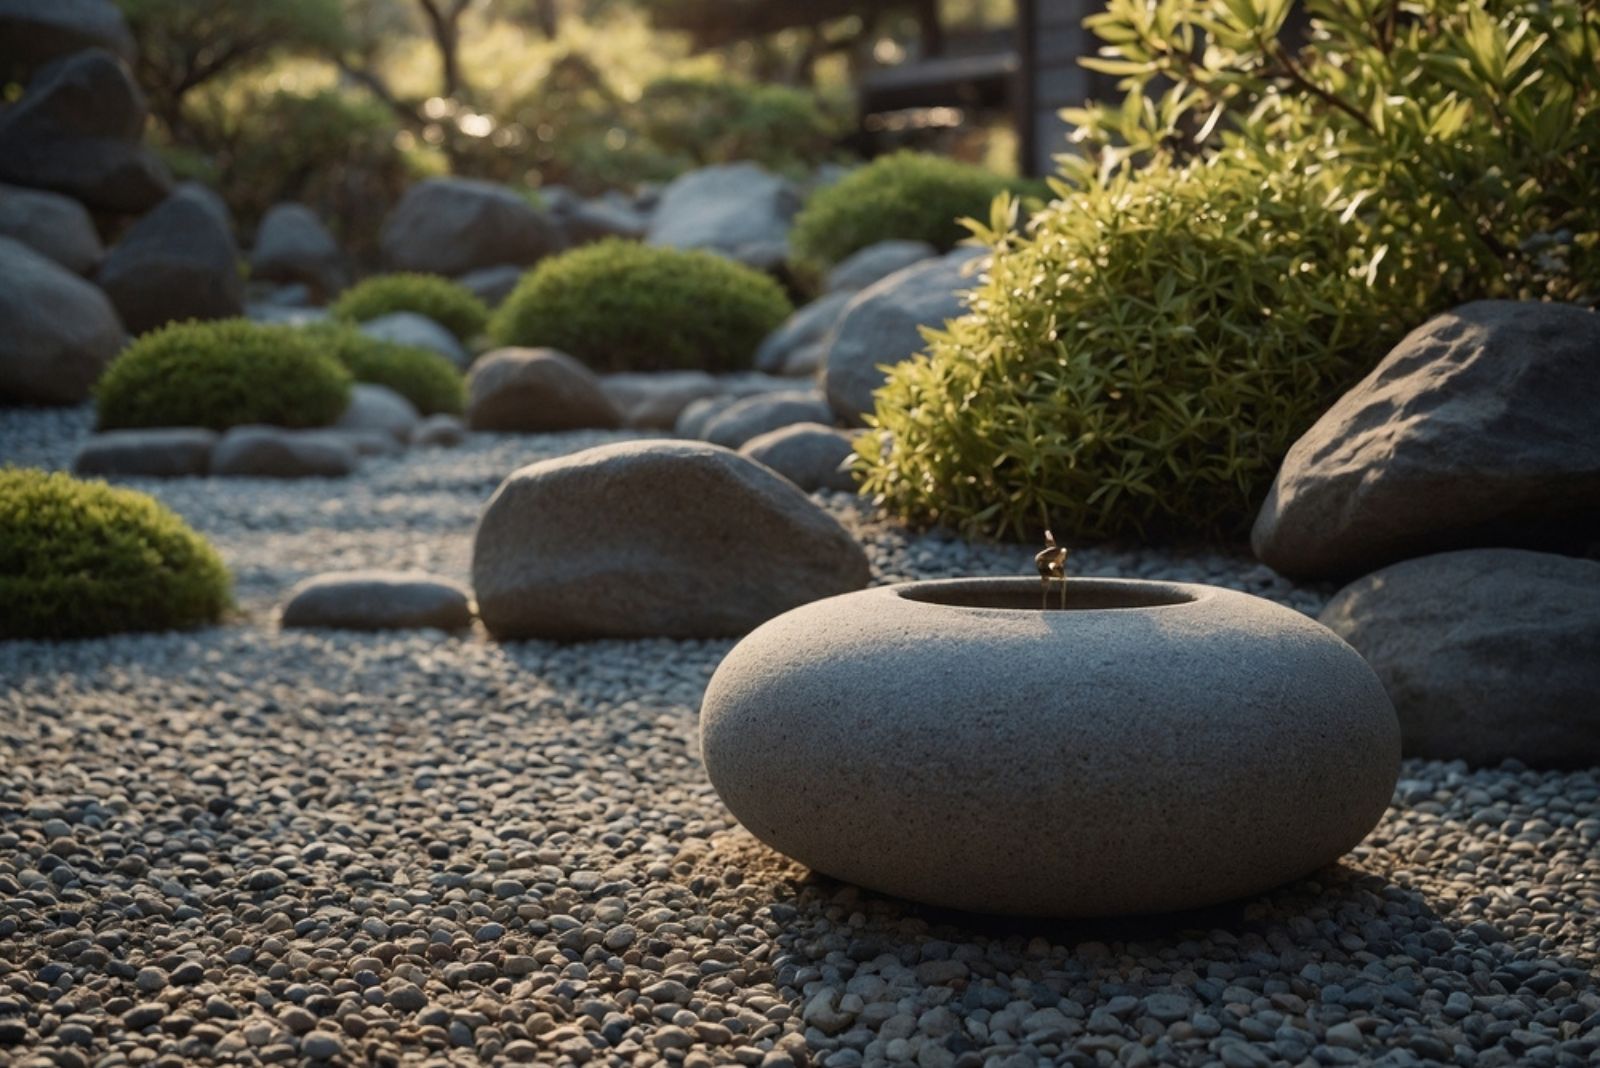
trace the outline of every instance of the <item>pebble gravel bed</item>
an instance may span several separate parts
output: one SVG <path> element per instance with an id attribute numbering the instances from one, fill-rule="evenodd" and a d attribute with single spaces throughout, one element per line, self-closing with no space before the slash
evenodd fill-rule
<path id="1" fill-rule="evenodd" d="M 473 437 L 465 448 L 371 462 L 352 480 L 279 484 L 259 480 L 140 482 L 213 538 L 238 574 L 241 612 L 226 625 L 196 632 L 61 643 L 0 642 L 0 1065 L 473 1064 L 1018 1068 L 1035 1065 L 1592 1065 L 1600 1061 L 1600 770 L 1558 773 L 1408 760 L 1386 819 L 1344 863 L 1264 896 L 1198 913 L 1095 924 L 1006 920 L 920 908 L 810 874 L 763 847 L 735 824 L 707 784 L 695 752 L 696 706 L 728 642 L 493 643 L 481 634 L 280 632 L 271 607 L 298 578 L 337 567 L 417 565 L 465 578 L 477 508 L 516 465 L 616 436 Z M 822 502 L 869 546 L 879 579 L 1028 572 L 1030 552 L 901 530 L 844 496 Z M 1186 578 L 1237 586 L 1314 613 L 1331 591 L 1287 585 L 1238 551 L 1077 550 L 1073 572 Z M 78 411 L 0 414 L 0 461 L 65 467 L 89 420 Z"/>

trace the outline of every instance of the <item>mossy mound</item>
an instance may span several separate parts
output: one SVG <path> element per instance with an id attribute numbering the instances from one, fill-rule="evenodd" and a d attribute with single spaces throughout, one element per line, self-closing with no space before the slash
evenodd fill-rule
<path id="1" fill-rule="evenodd" d="M 356 381 L 384 386 L 407 398 L 422 415 L 443 414 L 460 415 L 465 409 L 465 387 L 463 375 L 449 360 L 431 351 L 368 337 L 352 326 L 340 324 L 316 324 L 298 329 L 323 352 L 332 356 L 350 372 Z"/>
<path id="2" fill-rule="evenodd" d="M 422 315 L 442 325 L 460 340 L 467 341 L 482 333 L 490 315 L 487 306 L 465 287 L 445 277 L 421 273 L 394 273 L 370 278 L 345 291 L 331 308 L 334 317 L 345 322 L 360 323 L 398 312 L 410 312 Z"/>

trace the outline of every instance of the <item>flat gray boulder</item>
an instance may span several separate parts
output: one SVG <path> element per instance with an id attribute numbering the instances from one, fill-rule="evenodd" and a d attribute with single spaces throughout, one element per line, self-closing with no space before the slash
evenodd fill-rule
<path id="1" fill-rule="evenodd" d="M 108 362 L 121 350 L 126 334 L 111 303 L 98 288 L 16 240 L 0 237 L 0 403 L 67 405 L 83 402 Z"/>
<path id="2" fill-rule="evenodd" d="M 220 215 L 206 194 L 196 189 L 182 187 L 136 223 L 106 257 L 97 274 L 98 283 L 111 299 L 128 329 L 137 335 L 175 321 L 225 319 L 244 313 L 244 288 L 238 265 L 239 255 L 225 216 Z"/>
<path id="3" fill-rule="evenodd" d="M 840 292 L 826 295 L 800 308 L 763 340 L 756 353 L 754 361 L 757 370 L 771 374 L 785 374 L 787 363 L 797 351 L 822 343 L 839 321 L 854 295 L 848 292 Z"/>
<path id="4" fill-rule="evenodd" d="M 1600 314 L 1567 304 L 1482 300 L 1434 318 L 1402 340 L 1369 376 L 1340 399 L 1290 450 L 1255 523 L 1251 541 L 1257 555 L 1278 572 L 1297 577 L 1348 577 L 1409 557 L 1473 546 L 1565 547 L 1600 537 Z"/>
<path id="5" fill-rule="evenodd" d="M 243 426 L 228 430 L 215 445 L 211 458 L 210 471 L 211 475 L 280 478 L 341 477 L 352 473 L 358 465 L 359 451 L 345 434 L 314 430 L 292 430 L 267 426 Z"/>
<path id="6" fill-rule="evenodd" d="M 359 330 L 368 337 L 410 347 L 425 349 L 445 358 L 458 368 L 466 368 L 472 361 L 471 355 L 458 339 L 445 327 L 434 320 L 417 312 L 401 311 L 386 314 L 361 324 Z"/>
<path id="7" fill-rule="evenodd" d="M 714 251 L 750 264 L 771 259 L 781 262 L 786 254 L 788 232 L 802 202 L 795 185 L 753 163 L 731 163 L 704 168 L 682 175 L 667 186 L 652 217 L 646 240 L 651 245 Z"/>
<path id="8" fill-rule="evenodd" d="M 1432 555 L 1392 565 L 1350 584 L 1332 600 L 1319 618 L 1365 657 L 1381 679 L 1400 716 L 1406 755 L 1491 766 L 1511 757 L 1535 767 L 1559 768 L 1600 766 L 1600 562 L 1514 549 L 1475 549 Z"/>
<path id="9" fill-rule="evenodd" d="M 563 246 L 561 231 L 550 216 L 507 187 L 490 182 L 463 178 L 434 178 L 413 185 L 385 222 L 379 241 L 384 262 L 391 270 L 433 273 L 454 277 L 482 268 L 504 265 L 530 265 Z"/>
<path id="10" fill-rule="evenodd" d="M 139 477 L 198 477 L 208 473 L 212 453 L 219 436 L 216 432 L 203 428 L 157 428 L 108 431 L 93 435 L 80 447 L 73 463 L 74 472 L 81 475 Z"/>
<path id="11" fill-rule="evenodd" d="M 576 359 L 550 348 L 504 348 L 484 355 L 474 365 L 468 379 L 467 424 L 475 430 L 533 433 L 586 429 L 609 429 L 621 426 L 623 417 L 603 390 L 599 378 Z"/>
<path id="12" fill-rule="evenodd" d="M 714 414 L 702 427 L 700 436 L 711 443 L 736 450 L 753 438 L 777 429 L 801 423 L 825 423 L 831 421 L 831 410 L 820 394 L 813 391 L 792 391 L 781 393 L 762 394 L 739 399 Z"/>
<path id="13" fill-rule="evenodd" d="M 826 491 L 851 492 L 856 488 L 850 470 L 850 461 L 856 451 L 849 433 L 819 423 L 800 423 L 768 432 L 747 441 L 739 450 L 740 454 L 770 467 L 806 492 Z"/>
<path id="14" fill-rule="evenodd" d="M 698 442 L 626 441 L 520 468 L 501 485 L 484 511 L 474 539 L 473 581 L 482 620 L 496 637 L 568 640 L 610 637 L 713 637 L 737 635 L 797 605 L 866 586 L 871 572 L 864 550 L 842 527 L 794 486 L 767 468 L 727 450 Z"/>
<path id="15" fill-rule="evenodd" d="M 840 262 L 829 271 L 824 282 L 824 290 L 828 293 L 859 291 L 903 269 L 939 255 L 933 245 L 919 241 L 892 239 L 875 243 L 859 250 Z"/>
<path id="16" fill-rule="evenodd" d="M 24 75 L 38 67 L 65 56 L 88 49 L 103 49 L 131 64 L 137 55 L 133 36 L 118 6 L 111 0 L 0 0 L 0 75 Z"/>
<path id="17" fill-rule="evenodd" d="M 0 186 L 0 235 L 21 242 L 75 274 L 83 275 L 92 271 L 104 256 L 104 250 L 90 214 L 79 202 L 61 194 L 12 186 Z"/>
<path id="18" fill-rule="evenodd" d="M 255 246 L 250 256 L 251 278 L 305 285 L 315 301 L 326 301 L 349 283 L 349 272 L 337 241 L 310 208 L 298 203 L 282 203 L 269 210 L 258 228 Z"/>
<path id="19" fill-rule="evenodd" d="M 976 254 L 965 249 L 900 270 L 860 292 L 848 305 L 832 330 L 823 372 L 825 393 L 839 422 L 852 426 L 864 425 L 864 415 L 874 410 L 873 393 L 884 384 L 886 373 L 881 368 L 905 361 L 924 349 L 923 329 L 939 328 L 965 312 L 965 293 L 975 282 L 970 266 Z"/>
<path id="20" fill-rule="evenodd" d="M 0 110 L 0 181 L 63 193 L 95 209 L 119 213 L 142 213 L 161 201 L 172 190 L 172 175 L 141 142 L 147 113 L 146 101 L 119 59 L 105 50 L 91 49 L 69 55 L 41 67 L 29 81 L 20 101 Z"/>
<path id="21" fill-rule="evenodd" d="M 334 425 L 334 429 L 350 431 L 369 431 L 387 434 L 401 444 L 408 443 L 421 418 L 416 408 L 407 398 L 385 386 L 369 383 L 354 383 L 351 388 L 349 405 Z"/>
<path id="22" fill-rule="evenodd" d="M 469 594 L 459 583 L 421 571 L 359 570 L 318 575 L 295 586 L 281 612 L 281 625 L 286 628 L 325 628 L 369 630 L 430 628 L 457 630 L 470 627 L 472 618 Z"/>

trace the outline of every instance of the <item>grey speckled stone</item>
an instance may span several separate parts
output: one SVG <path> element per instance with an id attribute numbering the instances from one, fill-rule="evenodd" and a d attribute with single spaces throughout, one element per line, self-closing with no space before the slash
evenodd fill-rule
<path id="1" fill-rule="evenodd" d="M 530 465 L 509 476 L 490 501 L 476 530 L 472 572 L 481 617 L 492 633 L 501 638 L 714 637 L 738 635 L 797 605 L 864 586 L 871 576 L 867 555 L 843 527 L 792 485 L 763 466 L 727 450 L 700 443 L 661 440 L 618 443 Z"/>
<path id="2" fill-rule="evenodd" d="M 296 585 L 281 613 L 283 627 L 317 627 L 368 630 L 431 627 L 446 630 L 462 629 L 471 625 L 470 596 L 455 582 L 427 573 L 411 571 L 366 570 L 323 574 Z"/>
<path id="3" fill-rule="evenodd" d="M 1274 603 L 1220 588 L 1173 583 L 1073 580 L 1066 611 L 1041 612 L 1036 580 L 963 580 L 879 588 L 805 606 L 763 625 L 730 653 L 708 687 L 701 715 L 702 751 L 709 777 L 729 808 L 752 833 L 780 851 L 831 876 L 931 904 L 999 913 L 1074 916 L 1144 913 L 1201 906 L 1262 891 L 1327 865 L 1359 842 L 1383 815 L 1398 776 L 1400 735 L 1395 713 L 1374 673 L 1354 651 L 1317 623 Z"/>
<path id="4" fill-rule="evenodd" d="M 485 354 L 475 363 L 468 377 L 467 423 L 472 429 L 531 433 L 595 428 L 606 429 L 621 426 L 623 416 L 604 391 L 597 376 L 578 360 L 551 348 L 504 348 Z"/>
<path id="5" fill-rule="evenodd" d="M 1510 757 L 1538 767 L 1582 767 L 1600 764 L 1600 562 L 1512 549 L 1485 549 L 1436 554 L 1390 566 L 1349 584 L 1330 603 L 1319 618 L 1365 656 L 1386 687 L 1399 713 L 1407 755 L 1435 759 L 1463 759 L 1474 765 L 1493 765 Z"/>

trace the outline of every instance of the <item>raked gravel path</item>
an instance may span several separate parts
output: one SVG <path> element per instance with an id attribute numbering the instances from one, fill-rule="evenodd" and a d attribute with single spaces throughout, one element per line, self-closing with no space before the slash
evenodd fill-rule
<path id="1" fill-rule="evenodd" d="M 295 580 L 327 569 L 408 565 L 465 578 L 476 512 L 501 478 L 520 464 L 617 436 L 579 434 L 530 438 L 473 436 L 465 448 L 373 462 L 348 481 L 140 481 L 215 541 L 237 574 L 241 613 L 227 625 L 189 634 L 51 644 L 0 643 L 0 1065 L 261 1063 L 851 1066 L 1418 1064 L 1590 1066 L 1600 1061 L 1600 770 L 1559 774 L 1407 761 L 1393 808 L 1367 842 L 1338 867 L 1254 900 L 1195 914 L 1113 923 L 1005 922 L 919 908 L 806 874 L 740 831 L 712 793 L 695 756 L 696 705 L 728 642 L 493 643 L 479 634 L 279 632 L 272 608 Z M 823 502 L 868 544 L 880 579 L 1028 571 L 1028 552 L 906 532 L 837 496 Z M 1074 573 L 1143 575 L 1231 584 L 1315 612 L 1331 591 L 1288 586 L 1242 554 L 1095 548 L 1073 554 Z M 86 412 L 0 412 L 0 461 L 64 467 L 88 426 Z"/>

